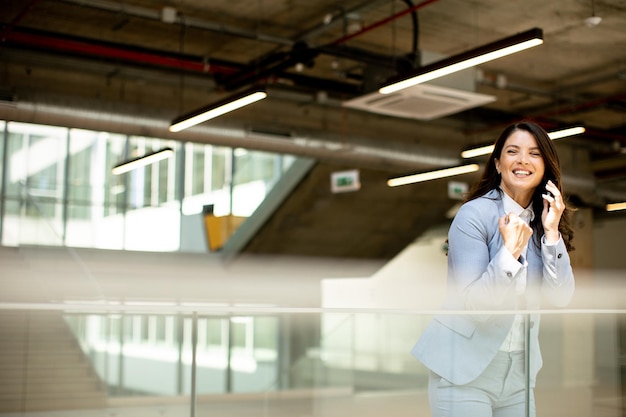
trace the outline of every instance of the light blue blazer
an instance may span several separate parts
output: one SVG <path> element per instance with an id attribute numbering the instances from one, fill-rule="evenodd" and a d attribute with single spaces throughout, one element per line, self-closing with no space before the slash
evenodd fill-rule
<path id="1" fill-rule="evenodd" d="M 498 227 L 498 219 L 505 214 L 500 190 L 492 190 L 483 196 L 465 203 L 460 209 L 452 222 L 448 236 L 449 251 L 448 259 L 447 295 L 443 310 L 513 310 L 524 304 L 521 309 L 537 310 L 542 300 L 554 306 L 562 307 L 570 303 L 574 290 L 574 279 L 569 257 L 562 238 L 555 245 L 547 245 L 542 241 L 540 249 L 535 243 L 534 235 L 530 240 L 526 256 L 527 265 L 527 286 L 524 296 L 515 295 L 515 282 L 524 266 L 505 249 Z M 511 328 L 514 314 L 493 314 L 467 315 L 437 315 L 427 327 L 411 353 L 430 370 L 454 384 L 463 385 L 477 378 L 494 358 Z M 529 375 L 532 387 L 542 363 L 538 340 L 539 315 L 532 315 L 530 322 L 530 350 Z"/>

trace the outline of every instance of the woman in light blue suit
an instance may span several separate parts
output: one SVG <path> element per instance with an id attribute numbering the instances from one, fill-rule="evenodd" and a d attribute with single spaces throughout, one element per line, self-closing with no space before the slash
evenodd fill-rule
<path id="1" fill-rule="evenodd" d="M 454 218 L 448 234 L 448 289 L 444 309 L 479 311 L 472 314 L 440 314 L 428 326 L 411 352 L 430 370 L 429 397 L 433 417 L 525 417 L 527 396 L 530 405 L 528 415 L 535 416 L 533 389 L 537 373 L 542 365 L 538 339 L 539 315 L 516 314 L 515 310 L 538 310 L 541 301 L 563 307 L 571 300 L 574 289 L 574 279 L 568 254 L 573 236 L 569 215 L 561 187 L 560 163 L 555 149 L 546 132 L 534 122 L 520 122 L 507 127 L 497 140 L 482 177 Z M 525 361 L 526 350 L 529 354 L 528 368 Z M 479 310 L 491 310 L 484 314 Z M 496 310 L 505 310 L 498 315 Z"/>

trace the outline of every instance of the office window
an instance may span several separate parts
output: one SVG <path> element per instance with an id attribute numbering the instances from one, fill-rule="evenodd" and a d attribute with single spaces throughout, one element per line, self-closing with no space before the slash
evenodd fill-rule
<path id="1" fill-rule="evenodd" d="M 232 196 L 232 214 L 237 216 L 248 217 L 252 215 L 254 211 L 261 203 L 264 199 L 267 193 L 282 174 L 281 159 L 279 155 L 256 151 L 251 151 L 244 149 L 238 148 L 234 150 L 234 184 Z"/>
<path id="2" fill-rule="evenodd" d="M 18 243 L 60 245 L 63 240 L 63 199 L 65 171 L 65 159 L 67 147 L 67 129 L 47 126 L 10 122 L 8 126 L 8 144 L 6 190 L 7 201 L 19 201 L 19 204 L 7 204 L 3 226 L 3 244 L 11 244 L 14 238 Z"/>
<path id="3" fill-rule="evenodd" d="M 181 143 L 159 139 L 130 136 L 128 143 L 129 148 L 128 159 L 134 159 L 167 147 L 174 149 L 175 156 L 146 166 L 140 167 L 121 175 L 126 177 L 126 181 L 128 197 L 128 209 L 125 214 L 124 232 L 124 249 L 133 250 L 164 251 L 174 251 L 179 248 L 180 236 L 180 212 L 179 203 L 175 198 L 176 153 Z"/>
<path id="4" fill-rule="evenodd" d="M 132 343 L 136 342 L 135 338 L 139 331 L 139 327 L 140 322 L 138 320 L 141 318 L 137 316 L 128 315 L 123 317 L 123 339 L 125 343 Z"/>
<path id="5" fill-rule="evenodd" d="M 186 152 L 185 181 L 185 197 L 183 203 L 183 212 L 188 215 L 202 212 L 204 206 L 210 205 L 214 206 L 214 213 L 218 215 L 230 214 L 231 149 L 217 146 L 187 143 L 185 148 Z"/>
<path id="6" fill-rule="evenodd" d="M 187 198 L 194 196 L 208 194 L 211 190 L 211 164 L 212 146 L 203 144 L 191 143 L 184 144 L 185 152 L 185 174 L 184 197 Z"/>
<path id="7" fill-rule="evenodd" d="M 211 159 L 212 169 L 211 190 L 220 190 L 229 186 L 228 182 L 230 177 L 231 163 L 230 161 L 231 157 L 231 149 L 223 147 L 214 147 L 212 151 L 212 161 Z"/>
<path id="8" fill-rule="evenodd" d="M 5 130 L 6 124 L 4 121 L 0 121 L 0 186 L 0 197 L 3 199 L 1 208 L 2 212 L 1 215 L 7 210 L 8 202 L 5 195 L 6 191 L 6 187 L 5 183 L 6 177 L 4 170 L 5 166 L 4 162 L 5 154 L 5 146 L 8 145 L 8 136 Z M 5 234 L 3 230 L 2 218 L 0 216 L 0 241 L 3 245 L 5 242 L 2 236 Z"/>
<path id="9" fill-rule="evenodd" d="M 3 211 L 1 245 L 36 244 L 125 250 L 158 251 L 175 251 L 181 249 L 181 237 L 186 242 L 198 242 L 197 229 L 188 227 L 192 219 L 181 230 L 182 215 L 199 215 L 205 206 L 212 205 L 216 215 L 249 216 L 263 200 L 271 187 L 289 165 L 294 157 L 205 144 L 185 143 L 163 139 L 124 135 L 80 129 L 0 121 L 3 141 L 0 153 L 0 171 L 3 175 Z M 112 175 L 111 168 L 122 162 L 166 147 L 174 148 L 175 156 L 121 175 Z M 180 176 L 179 163 L 184 163 L 184 178 Z"/>
<path id="10" fill-rule="evenodd" d="M 157 207 L 162 204 L 169 202 L 175 199 L 175 181 L 170 181 L 176 174 L 176 157 L 174 156 L 143 167 L 137 168 L 124 175 L 128 175 L 130 179 L 130 208 L 153 207 Z M 129 153 L 128 158 L 132 159 L 146 155 L 167 147 L 172 148 L 176 152 L 180 145 L 178 142 L 159 139 L 131 136 L 129 139 Z"/>
<path id="11" fill-rule="evenodd" d="M 278 329 L 278 319 L 275 317 L 255 317 L 254 322 L 254 344 L 255 350 L 264 349 L 271 351 L 277 351 Z"/>
<path id="12" fill-rule="evenodd" d="M 108 216 L 123 213 L 126 211 L 128 204 L 128 179 L 127 175 L 114 175 L 111 170 L 115 166 L 127 159 L 126 155 L 127 137 L 122 135 L 109 134 L 105 132 L 98 132 L 101 136 L 98 145 L 98 154 L 104 154 L 104 170 L 103 174 L 104 178 L 104 215 Z M 103 184 L 100 182 L 96 182 L 97 187 Z"/>
<path id="13" fill-rule="evenodd" d="M 70 129 L 70 138 L 68 172 L 68 208 L 66 232 L 66 245 L 77 247 L 91 247 L 107 249 L 123 249 L 123 219 L 125 196 L 124 176 L 113 176 L 110 169 L 124 159 L 126 136 L 78 129 Z"/>
<path id="14" fill-rule="evenodd" d="M 163 316 L 164 315 L 160 315 L 155 317 L 155 339 L 157 343 L 164 344 L 168 341 L 168 329 L 166 321 L 167 317 Z"/>
<path id="15" fill-rule="evenodd" d="M 255 181 L 262 181 L 269 182 L 273 181 L 276 176 L 281 174 L 277 170 L 279 161 L 274 154 L 259 151 L 255 151 L 239 148 L 234 150 L 235 160 L 235 168 L 234 183 L 235 185 L 247 183 Z"/>
<path id="16" fill-rule="evenodd" d="M 121 338 L 122 324 L 123 324 L 122 320 L 122 316 L 116 315 L 112 315 L 108 317 L 109 327 L 109 334 L 108 338 L 109 342 L 114 343 L 121 343 L 120 336 Z"/>
<path id="17" fill-rule="evenodd" d="M 4 171 L 4 152 L 5 144 L 8 139 L 5 135 L 5 128 L 6 124 L 4 121 L 0 121 L 0 138 L 2 139 L 0 142 L 0 184 L 3 184 L 4 179 L 3 175 Z"/>
<path id="18" fill-rule="evenodd" d="M 248 330 L 249 323 L 244 321 L 240 321 L 241 319 L 235 321 L 231 321 L 231 325 L 232 329 L 231 331 L 232 337 L 232 348 L 246 348 L 248 344 L 247 330 Z"/>
<path id="19" fill-rule="evenodd" d="M 223 347 L 225 343 L 224 339 L 225 333 L 225 327 L 227 324 L 226 320 L 221 318 L 208 318 L 206 321 L 206 343 L 207 347 Z"/>

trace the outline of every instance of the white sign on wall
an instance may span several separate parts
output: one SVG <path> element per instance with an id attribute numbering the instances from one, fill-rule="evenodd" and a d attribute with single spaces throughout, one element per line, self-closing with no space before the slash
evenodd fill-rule
<path id="1" fill-rule="evenodd" d="M 350 170 L 348 171 L 343 171 L 335 172 L 331 174 L 331 191 L 334 193 L 346 192 L 360 190 L 359 170 Z"/>
<path id="2" fill-rule="evenodd" d="M 461 182 L 450 181 L 448 184 L 448 196 L 452 199 L 463 200 L 468 192 L 469 187 L 467 183 Z"/>

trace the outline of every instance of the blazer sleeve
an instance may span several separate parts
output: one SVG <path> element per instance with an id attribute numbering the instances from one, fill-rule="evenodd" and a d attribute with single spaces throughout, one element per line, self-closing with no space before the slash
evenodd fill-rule
<path id="1" fill-rule="evenodd" d="M 527 267 L 525 263 L 520 262 L 514 258 L 510 252 L 504 248 L 498 229 L 499 210 L 495 202 L 488 200 L 480 201 L 475 204 L 466 204 L 462 206 L 452 223 L 449 231 L 448 274 L 448 287 L 450 291 L 456 292 L 456 298 L 462 303 L 459 307 L 472 310 L 487 309 L 501 309 L 514 308 L 516 299 L 515 286 L 516 281 Z"/>
<path id="2" fill-rule="evenodd" d="M 573 296 L 575 288 L 575 283 L 573 271 L 571 265 L 570 258 L 562 238 L 554 244 L 550 245 L 546 243 L 545 238 L 541 238 L 541 244 L 542 266 L 543 270 L 542 281 L 542 295 L 548 303 L 558 307 L 566 306 L 571 300 Z"/>

